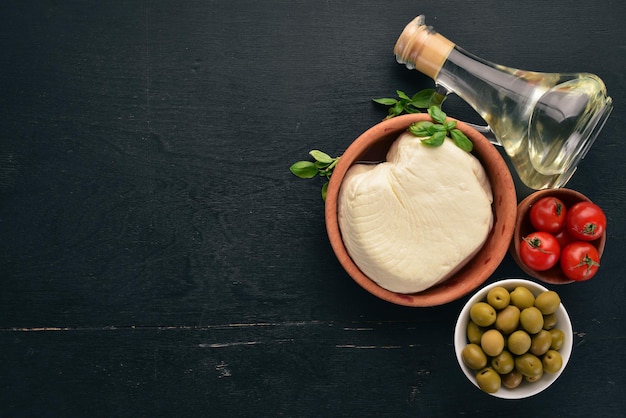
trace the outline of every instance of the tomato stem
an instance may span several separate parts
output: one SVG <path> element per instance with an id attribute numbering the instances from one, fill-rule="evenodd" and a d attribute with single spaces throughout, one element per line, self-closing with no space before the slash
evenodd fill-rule
<path id="1" fill-rule="evenodd" d="M 524 237 L 523 239 L 531 248 L 535 248 L 542 252 L 546 254 L 552 254 L 552 252 L 550 251 L 546 251 L 545 249 L 541 248 L 542 242 L 540 238 L 536 237 L 531 238 L 529 239 L 528 237 Z"/>
<path id="2" fill-rule="evenodd" d="M 555 199 L 555 211 L 557 216 L 560 216 L 562 212 L 563 206 L 559 201 Z"/>
<path id="3" fill-rule="evenodd" d="M 582 233 L 586 235 L 593 235 L 595 232 L 597 228 L 597 225 L 594 223 L 588 223 L 584 225 L 582 232 Z"/>
<path id="4" fill-rule="evenodd" d="M 600 267 L 600 264 L 597 262 L 591 257 L 590 257 L 588 253 L 585 253 L 585 254 L 579 263 L 575 266 L 576 268 L 586 266 L 586 271 L 589 273 L 594 266 Z"/>

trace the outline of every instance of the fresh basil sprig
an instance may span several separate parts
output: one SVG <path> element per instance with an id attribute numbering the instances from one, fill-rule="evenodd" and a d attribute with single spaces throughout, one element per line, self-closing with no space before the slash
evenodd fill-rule
<path id="1" fill-rule="evenodd" d="M 439 106 L 429 106 L 428 112 L 434 122 L 428 121 L 421 121 L 411 124 L 408 129 L 414 136 L 421 137 L 421 141 L 426 145 L 436 147 L 442 145 L 448 135 L 458 147 L 467 152 L 471 152 L 473 148 L 473 144 L 462 131 L 456 128 L 457 122 L 454 120 L 447 120 L 447 115 L 443 112 Z"/>
<path id="2" fill-rule="evenodd" d="M 435 89 L 424 89 L 409 97 L 404 91 L 398 90 L 396 92 L 398 98 L 377 98 L 371 99 L 375 102 L 386 106 L 390 106 L 388 113 L 385 119 L 389 119 L 404 113 L 421 113 L 422 109 L 426 109 L 434 105 L 441 105 L 447 96 L 439 94 Z"/>
<path id="3" fill-rule="evenodd" d="M 473 144 L 460 130 L 456 129 L 456 121 L 446 121 L 447 117 L 440 107 L 446 97 L 440 94 L 434 89 L 424 89 L 410 97 L 404 92 L 400 90 L 396 91 L 398 98 L 383 98 L 371 99 L 375 102 L 383 105 L 390 106 L 388 113 L 385 119 L 389 119 L 404 113 L 421 113 L 422 109 L 426 109 L 434 122 L 426 121 L 414 123 L 409 127 L 409 131 L 416 136 L 421 137 L 424 144 L 431 146 L 441 146 L 448 135 L 458 147 L 468 152 L 472 150 Z M 340 157 L 332 157 L 320 150 L 313 150 L 308 153 L 313 157 L 313 161 L 299 161 L 291 165 L 290 170 L 294 175 L 300 178 L 309 179 L 318 176 L 325 178 L 326 182 L 322 186 L 321 195 L 325 202 L 330 178 L 335 167 L 339 161 Z"/>
<path id="4" fill-rule="evenodd" d="M 293 164 L 290 168 L 291 172 L 298 177 L 306 179 L 313 178 L 318 175 L 327 179 L 327 181 L 323 184 L 321 192 L 323 201 L 325 201 L 330 178 L 333 170 L 339 161 L 340 157 L 332 157 L 321 151 L 317 150 L 313 150 L 308 153 L 313 157 L 314 161 L 299 161 Z"/>

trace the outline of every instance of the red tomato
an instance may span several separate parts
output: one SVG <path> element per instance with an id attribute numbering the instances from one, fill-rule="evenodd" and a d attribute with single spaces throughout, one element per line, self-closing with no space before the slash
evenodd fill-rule
<path id="1" fill-rule="evenodd" d="M 561 230 L 565 224 L 566 214 L 566 208 L 563 202 L 558 198 L 547 196 L 538 200 L 531 206 L 529 214 L 530 221 L 534 228 L 539 231 L 543 231 L 555 234 Z"/>
<path id="2" fill-rule="evenodd" d="M 575 240 L 574 238 L 570 236 L 569 231 L 568 233 L 567 228 L 564 228 L 556 234 L 555 237 L 559 243 L 560 248 L 563 249 L 567 245 Z"/>
<path id="3" fill-rule="evenodd" d="M 606 226 L 606 216 L 600 207 L 590 202 L 579 202 L 572 206 L 567 213 L 566 221 L 567 229 L 571 236 L 577 239 L 585 241 L 591 241 L 601 237 L 605 230 Z"/>
<path id="4" fill-rule="evenodd" d="M 519 249 L 520 257 L 523 263 L 533 270 L 538 271 L 548 270 L 558 263 L 560 252 L 560 247 L 556 237 L 546 232 L 538 231 L 530 234 L 523 238 Z"/>
<path id="5" fill-rule="evenodd" d="M 563 272 L 569 279 L 576 281 L 584 281 L 592 278 L 596 273 L 600 265 L 599 262 L 600 260 L 598 251 L 593 245 L 588 242 L 580 241 L 576 241 L 566 246 L 561 253 L 560 265 Z"/>

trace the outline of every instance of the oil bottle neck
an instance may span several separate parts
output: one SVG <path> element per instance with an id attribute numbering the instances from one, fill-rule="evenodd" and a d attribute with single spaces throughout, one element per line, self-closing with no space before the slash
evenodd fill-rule
<path id="1" fill-rule="evenodd" d="M 415 69 L 436 80 L 439 72 L 447 59 L 455 44 L 437 32 L 431 27 L 424 24 L 425 20 L 424 16 L 420 15 L 408 24 L 398 39 L 394 48 L 396 59 L 399 63 L 404 64 L 409 68 Z"/>

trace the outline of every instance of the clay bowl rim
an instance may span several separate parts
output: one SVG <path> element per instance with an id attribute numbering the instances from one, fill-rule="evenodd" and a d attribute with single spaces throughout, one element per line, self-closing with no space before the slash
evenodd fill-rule
<path id="1" fill-rule="evenodd" d="M 528 275 L 545 283 L 556 285 L 560 285 L 573 283 L 574 281 L 568 278 L 562 273 L 558 264 L 550 269 L 542 272 L 531 269 L 522 262 L 519 253 L 519 248 L 522 238 L 534 230 L 529 219 L 529 211 L 533 204 L 540 199 L 547 196 L 553 196 L 559 198 L 565 205 L 568 208 L 575 203 L 584 201 L 593 202 L 587 196 L 575 190 L 564 188 L 557 189 L 546 189 L 534 192 L 529 195 L 518 204 L 517 210 L 516 225 L 510 247 L 510 252 L 514 260 L 521 269 Z M 589 242 L 598 249 L 599 256 L 602 256 L 605 247 L 606 239 L 606 229 L 604 233 L 600 238 Z"/>
<path id="2" fill-rule="evenodd" d="M 452 118 L 447 119 L 457 121 L 457 128 L 464 132 L 474 144 L 473 153 L 483 164 L 492 185 L 494 196 L 494 226 L 483 247 L 469 263 L 448 280 L 424 291 L 412 294 L 401 294 L 384 289 L 362 273 L 349 256 L 342 240 L 337 217 L 337 200 L 341 183 L 347 171 L 352 164 L 367 158 L 369 153 L 377 146 L 385 151 L 394 140 L 414 122 L 425 120 L 432 120 L 428 114 L 421 113 L 398 116 L 381 122 L 362 133 L 345 151 L 334 170 L 329 183 L 325 206 L 325 218 L 327 231 L 331 246 L 338 260 L 349 276 L 368 292 L 381 299 L 399 305 L 413 307 L 431 307 L 451 302 L 465 296 L 486 281 L 500 264 L 507 253 L 514 230 L 517 205 L 516 191 L 511 174 L 503 158 L 493 144 L 479 132 L 463 122 Z"/>
<path id="3" fill-rule="evenodd" d="M 470 297 L 461 310 L 455 324 L 454 333 L 454 348 L 457 361 L 462 371 L 471 383 L 478 388 L 474 373 L 462 360 L 461 352 L 468 343 L 466 330 L 470 309 L 473 304 L 486 298 L 489 290 L 500 285 L 510 291 L 519 286 L 527 287 L 536 297 L 540 292 L 550 290 L 541 284 L 524 278 L 505 278 L 483 287 Z M 570 316 L 562 301 L 556 313 L 557 317 L 556 328 L 561 329 L 565 335 L 565 340 L 563 346 L 559 351 L 563 360 L 562 368 L 557 373 L 544 373 L 542 379 L 535 383 L 522 382 L 521 386 L 514 389 L 509 389 L 503 386 L 495 393 L 488 393 L 492 396 L 504 399 L 521 399 L 533 396 L 549 388 L 563 373 L 571 357 L 573 350 L 573 330 Z"/>

